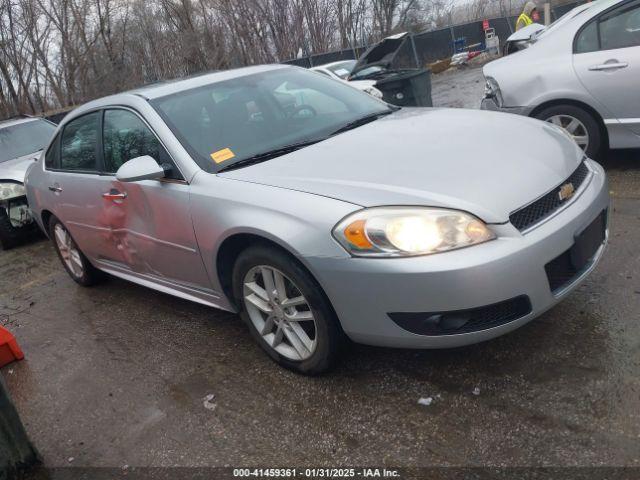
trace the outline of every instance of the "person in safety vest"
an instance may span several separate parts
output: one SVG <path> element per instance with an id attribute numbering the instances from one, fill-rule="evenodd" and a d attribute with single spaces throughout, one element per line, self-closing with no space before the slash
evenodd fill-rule
<path id="1" fill-rule="evenodd" d="M 523 11 L 518 18 L 516 23 L 515 30 L 517 31 L 520 29 L 533 23 L 533 19 L 537 13 L 537 8 L 534 2 L 528 1 L 525 5 Z"/>

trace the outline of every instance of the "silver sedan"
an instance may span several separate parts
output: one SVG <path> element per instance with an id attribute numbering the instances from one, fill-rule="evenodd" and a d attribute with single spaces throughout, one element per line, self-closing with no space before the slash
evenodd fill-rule
<path id="1" fill-rule="evenodd" d="M 346 338 L 367 344 L 412 348 L 454 347 L 490 339 L 523 325 L 557 303 L 591 271 L 601 257 L 606 241 L 609 198 L 604 172 L 559 127 L 534 120 L 491 112 L 393 107 L 343 84 L 296 67 L 264 66 L 209 74 L 171 83 L 164 83 L 90 102 L 66 117 L 45 153 L 27 174 L 27 193 L 34 216 L 51 239 L 70 277 L 81 285 L 93 285 L 106 273 L 176 296 L 240 314 L 260 346 L 279 364 L 304 373 L 319 373 L 331 366 Z M 534 142 L 535 151 L 520 148 L 524 142 Z"/>
<path id="2" fill-rule="evenodd" d="M 640 143 L 640 4 L 637 0 L 600 0 L 576 8 L 547 28 L 531 35 L 528 48 L 485 65 L 483 72 L 487 81 L 485 98 L 482 103 L 482 108 L 526 115 L 553 123 L 567 131 L 591 158 L 595 158 L 605 148 L 639 148 Z M 537 147 L 531 142 L 524 142 L 519 150 Z"/>

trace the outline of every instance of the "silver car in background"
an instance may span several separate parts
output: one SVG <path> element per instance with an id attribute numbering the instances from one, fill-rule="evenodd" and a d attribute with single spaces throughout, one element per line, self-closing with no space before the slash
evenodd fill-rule
<path id="1" fill-rule="evenodd" d="M 11 248 L 38 231 L 36 224 L 33 220 L 28 206 L 24 184 L 25 176 L 28 168 L 40 155 L 40 151 L 46 147 L 51 139 L 56 128 L 54 124 L 41 118 L 23 117 L 0 121 L 0 247 L 7 249 Z"/>
<path id="2" fill-rule="evenodd" d="M 384 98 L 382 92 L 375 87 L 376 81 L 372 80 L 357 80 L 349 81 L 349 76 L 357 62 L 356 60 L 343 60 L 313 67 L 310 70 L 340 81 L 371 95 L 376 98 L 380 99 Z"/>
<path id="3" fill-rule="evenodd" d="M 262 66 L 209 74 L 153 86 L 90 102 L 66 116 L 45 154 L 28 172 L 27 192 L 35 217 L 52 239 L 66 270 L 78 284 L 91 285 L 105 272 L 195 302 L 239 313 L 259 344 L 280 365 L 309 374 L 326 370 L 334 361 L 346 337 L 365 344 L 412 348 L 446 348 L 484 341 L 518 328 L 550 308 L 581 282 L 601 258 L 607 238 L 608 191 L 604 171 L 556 126 L 522 117 L 480 111 L 392 107 L 350 87 L 307 70 L 286 66 Z M 524 142 L 534 142 L 537 151 L 521 151 Z M 463 127 L 464 140 L 449 141 Z"/>
<path id="4" fill-rule="evenodd" d="M 556 26 L 552 26 L 534 36 L 528 48 L 485 65 L 483 71 L 487 83 L 482 108 L 530 116 L 559 125 L 572 136 L 590 158 L 595 158 L 603 148 L 640 148 L 640 0 L 600 0 L 586 6 L 579 7 Z M 523 144 L 521 148 L 536 148 L 531 144 Z"/>

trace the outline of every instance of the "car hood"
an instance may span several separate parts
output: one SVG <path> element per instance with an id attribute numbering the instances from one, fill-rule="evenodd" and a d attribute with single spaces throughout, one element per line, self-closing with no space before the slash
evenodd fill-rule
<path id="1" fill-rule="evenodd" d="M 515 32 L 507 38 L 507 42 L 519 41 L 526 40 L 530 40 L 532 36 L 546 28 L 545 26 L 537 23 L 533 23 L 526 26 Z"/>
<path id="2" fill-rule="evenodd" d="M 360 90 L 366 90 L 372 87 L 375 87 L 376 83 L 376 81 L 372 80 L 354 80 L 350 81 L 347 81 L 348 84 Z"/>
<path id="3" fill-rule="evenodd" d="M 391 68 L 399 51 L 408 37 L 407 31 L 399 34 L 393 35 L 385 38 L 367 49 L 358 60 L 351 72 L 350 77 L 356 74 L 360 71 L 375 65 L 383 67 L 387 69 Z"/>
<path id="4" fill-rule="evenodd" d="M 444 109 L 406 108 L 386 117 L 270 161 L 222 173 L 222 177 L 285 188 L 330 197 L 365 207 L 388 205 L 416 205 L 445 207 L 469 211 L 489 223 L 506 223 L 511 212 L 539 197 L 564 181 L 579 164 L 582 154 L 578 147 L 556 127 L 544 122 L 510 114 L 462 109 Z"/>
<path id="5" fill-rule="evenodd" d="M 24 183 L 27 170 L 40 156 L 40 152 L 33 152 L 33 153 L 0 163 L 0 180 L 10 180 L 22 183 Z"/>

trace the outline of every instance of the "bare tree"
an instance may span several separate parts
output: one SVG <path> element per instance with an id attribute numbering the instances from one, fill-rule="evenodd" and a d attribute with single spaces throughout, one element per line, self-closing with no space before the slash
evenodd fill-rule
<path id="1" fill-rule="evenodd" d="M 94 98 L 164 79 L 180 77 L 210 70 L 281 61 L 293 58 L 301 51 L 306 55 L 341 49 L 354 49 L 395 32 L 429 30 L 460 22 L 490 17 L 511 15 L 521 8 L 524 0 L 475 0 L 454 6 L 454 0 L 0 0 L 0 117 L 75 105 Z"/>

